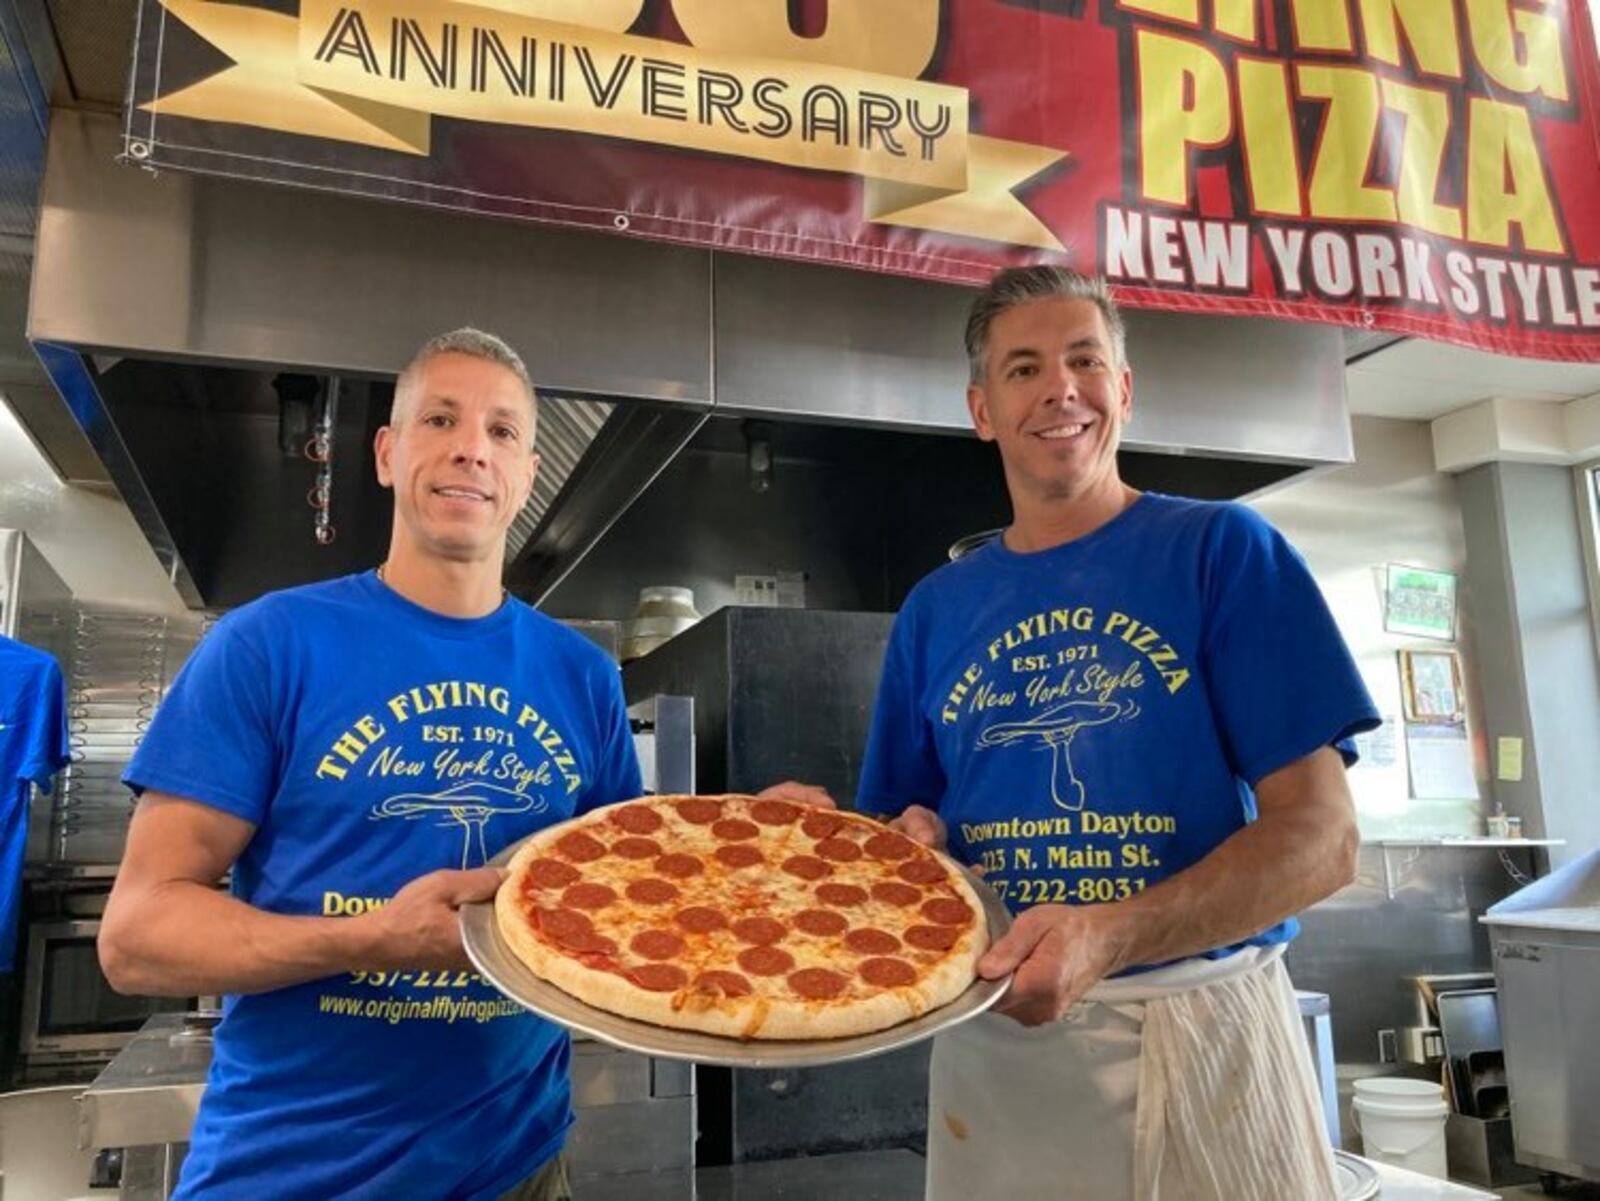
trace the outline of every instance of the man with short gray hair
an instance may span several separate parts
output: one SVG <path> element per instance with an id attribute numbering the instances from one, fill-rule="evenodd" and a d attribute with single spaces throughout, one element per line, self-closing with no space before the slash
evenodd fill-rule
<path id="1" fill-rule="evenodd" d="M 124 777 L 140 798 L 100 938 L 101 963 L 115 988 L 144 995 L 226 995 L 226 1012 L 177 1197 L 448 1198 L 454 1201 L 555 1201 L 570 1196 L 560 1152 L 571 1117 L 568 1035 L 499 995 L 473 971 L 460 942 L 458 907 L 491 898 L 505 874 L 485 860 L 536 829 L 642 791 L 617 667 L 588 641 L 507 595 L 501 585 L 507 529 L 528 498 L 536 473 L 534 387 L 521 358 L 497 337 L 466 328 L 429 340 L 398 377 L 391 419 L 375 440 L 377 477 L 395 494 L 389 555 L 374 571 L 268 595 L 225 616 L 201 644 L 175 682 Z M 215 887 L 231 871 L 231 896 Z"/>
<path id="2" fill-rule="evenodd" d="M 1351 736 L 1380 724 L 1373 704 L 1303 560 L 1251 509 L 1138 492 L 1121 480 L 1116 456 L 1134 398 L 1123 323 L 1103 281 L 1053 266 L 1003 270 L 975 299 L 966 332 L 969 410 L 979 438 L 997 445 L 1015 517 L 1002 535 L 929 575 L 908 596 L 891 633 L 857 804 L 982 871 L 1016 916 L 978 965 L 983 977 L 1012 980 L 995 1010 L 936 1040 L 931 1069 L 927 1183 L 930 1201 L 998 1197 L 1154 1201 L 1334 1201 L 1333 1166 L 1282 954 L 1296 930 L 1295 915 L 1353 878 L 1358 837 L 1344 770 L 1354 757 Z"/>

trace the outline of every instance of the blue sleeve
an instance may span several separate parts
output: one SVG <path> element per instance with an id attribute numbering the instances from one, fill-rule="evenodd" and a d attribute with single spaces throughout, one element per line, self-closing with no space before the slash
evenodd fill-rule
<path id="1" fill-rule="evenodd" d="M 607 662 L 604 682 L 605 702 L 600 708 L 601 728 L 593 780 L 577 809 L 579 813 L 618 801 L 639 797 L 643 792 L 642 780 L 619 673 Z"/>
<path id="2" fill-rule="evenodd" d="M 913 803 L 936 809 L 945 791 L 945 777 L 929 723 L 921 705 L 923 665 L 919 651 L 918 618 L 910 601 L 894 622 L 885 656 L 855 804 L 862 813 L 896 815 Z"/>
<path id="3" fill-rule="evenodd" d="M 1305 562 L 1281 535 L 1254 511 L 1235 504 L 1220 507 L 1207 532 L 1202 584 L 1208 618 L 1200 653 L 1217 726 L 1234 771 L 1253 787 L 1262 778 L 1325 746 L 1337 746 L 1347 763 L 1354 762 L 1353 735 L 1378 727 L 1380 718 L 1353 659 Z"/>
<path id="4" fill-rule="evenodd" d="M 49 658 L 38 675 L 38 690 L 32 704 L 35 720 L 29 725 L 29 743 L 23 758 L 21 777 L 34 783 L 42 791 L 48 791 L 55 773 L 67 764 L 70 758 L 70 747 L 64 681 L 59 666 Z"/>
<path id="5" fill-rule="evenodd" d="M 237 622 L 224 619 L 203 639 L 179 673 L 155 715 L 122 779 L 137 794 L 152 790 L 199 802 L 259 825 L 279 784 L 280 764 L 275 678 L 270 661 Z"/>

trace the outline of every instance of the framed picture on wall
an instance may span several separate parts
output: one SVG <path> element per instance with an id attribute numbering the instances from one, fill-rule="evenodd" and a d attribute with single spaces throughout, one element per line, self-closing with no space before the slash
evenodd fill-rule
<path id="1" fill-rule="evenodd" d="M 1400 650 L 1399 655 L 1403 699 L 1406 721 L 1416 723 L 1457 724 L 1465 721 L 1465 706 L 1459 657 L 1454 650 Z"/>
<path id="2" fill-rule="evenodd" d="M 1391 633 L 1453 641 L 1455 636 L 1457 579 L 1453 573 L 1397 564 L 1387 564 L 1384 605 L 1384 629 Z"/>

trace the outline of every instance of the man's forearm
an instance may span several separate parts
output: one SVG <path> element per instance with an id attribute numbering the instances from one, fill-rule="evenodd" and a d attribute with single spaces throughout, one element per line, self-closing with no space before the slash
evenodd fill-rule
<path id="1" fill-rule="evenodd" d="M 101 934 L 99 953 L 108 978 L 117 991 L 138 995 L 181 996 L 258 993 L 362 967 L 366 940 L 364 919 L 286 916 L 266 912 L 226 894 L 192 881 L 178 880 L 152 886 L 138 897 L 108 909 Z"/>
<path id="2" fill-rule="evenodd" d="M 1359 837 L 1352 822 L 1329 823 L 1318 811 L 1302 815 L 1264 817 L 1236 833 L 1199 862 L 1126 901 L 1098 907 L 1095 916 L 1107 922 L 1108 936 L 1118 948 L 1114 971 L 1145 964 L 1167 962 L 1238 942 L 1298 913 L 1346 885 L 1352 879 Z"/>

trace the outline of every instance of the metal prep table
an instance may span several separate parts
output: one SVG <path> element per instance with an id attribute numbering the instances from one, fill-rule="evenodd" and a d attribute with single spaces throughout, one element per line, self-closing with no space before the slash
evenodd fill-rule
<path id="1" fill-rule="evenodd" d="M 1490 930 L 1517 1161 L 1543 1172 L 1600 1182 L 1600 1043 L 1594 1036 L 1600 1028 L 1600 849 L 1596 849 L 1491 907 L 1482 920 Z"/>
<path id="2" fill-rule="evenodd" d="M 80 1146 L 100 1150 L 121 1149 L 121 1201 L 165 1201 L 176 1182 L 203 1092 L 212 1054 L 211 1030 L 220 1016 L 212 1012 L 152 1016 L 80 1098 Z M 583 1181 L 586 1195 L 591 1184 L 619 1174 L 692 1171 L 696 1121 L 693 1065 L 624 1052 L 590 1039 L 574 1040 L 571 1072 L 576 1120 L 567 1143 L 574 1178 Z"/>

